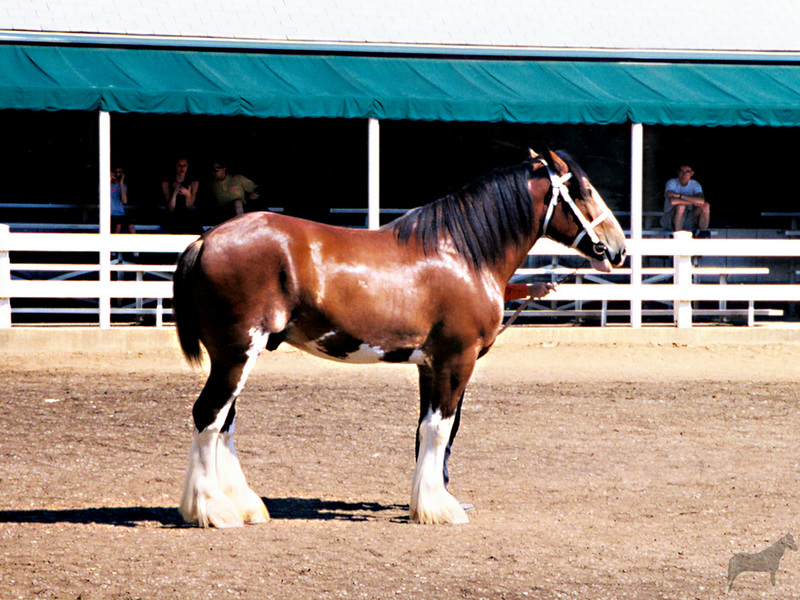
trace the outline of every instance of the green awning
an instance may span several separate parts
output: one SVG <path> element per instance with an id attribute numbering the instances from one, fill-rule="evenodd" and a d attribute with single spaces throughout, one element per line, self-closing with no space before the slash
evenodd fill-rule
<path id="1" fill-rule="evenodd" d="M 57 110 L 103 110 L 116 112 L 295 117 L 369 118 L 450 121 L 501 121 L 527 123 L 580 123 L 603 124 L 634 122 L 646 124 L 710 126 L 800 126 L 800 64 L 665 63 L 521 59 L 508 60 L 349 55 L 281 54 L 140 48 L 18 45 L 0 45 L 0 109 Z"/>

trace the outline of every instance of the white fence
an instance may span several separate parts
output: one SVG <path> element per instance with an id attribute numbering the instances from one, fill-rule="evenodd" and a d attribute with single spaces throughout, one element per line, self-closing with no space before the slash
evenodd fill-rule
<path id="1" fill-rule="evenodd" d="M 692 317 L 703 313 L 692 306 L 692 302 L 713 301 L 718 303 L 717 313 L 734 312 L 726 307 L 728 302 L 746 302 L 749 324 L 759 314 L 779 314 L 756 307 L 755 303 L 800 302 L 800 285 L 788 283 L 727 283 L 728 278 L 765 275 L 776 257 L 800 258 L 800 239 L 753 240 L 692 239 L 689 235 L 678 234 L 675 239 L 646 239 L 629 241 L 630 268 L 619 269 L 608 275 L 592 274 L 585 268 L 576 272 L 577 282 L 563 284 L 546 298 L 547 303 L 574 302 L 573 314 L 590 313 L 583 305 L 589 302 L 601 302 L 603 313 L 609 303 L 624 303 L 626 308 L 616 310 L 627 315 L 633 327 L 641 326 L 642 303 L 656 301 L 664 304 L 677 327 L 692 327 Z M 161 301 L 172 297 L 171 274 L 176 256 L 196 237 L 149 234 L 96 234 L 9 233 L 7 226 L 0 225 L 0 328 L 12 327 L 12 314 L 23 312 L 13 306 L 15 300 L 36 298 L 97 300 L 96 307 L 81 309 L 96 314 L 100 327 L 110 327 L 113 312 L 153 313 L 159 326 L 164 314 L 170 314 Z M 750 267 L 696 267 L 692 261 L 697 257 L 756 257 L 757 265 Z M 540 240 L 530 254 L 536 256 L 561 257 L 576 256 L 575 252 L 548 240 Z M 573 270 L 557 266 L 520 269 L 518 277 L 557 275 Z M 641 268 L 642 257 L 668 257 L 669 266 Z M 115 307 L 114 299 L 137 299 L 134 308 Z M 35 256 L 36 260 L 11 263 L 10 252 L 24 256 Z M 132 258 L 134 262 L 113 260 L 119 253 Z M 73 261 L 76 256 L 92 255 L 92 260 Z M 155 308 L 145 308 L 148 301 L 155 304 Z"/>
<path id="2" fill-rule="evenodd" d="M 100 327 L 110 327 L 112 312 L 136 312 L 140 314 L 155 313 L 157 326 L 161 324 L 164 312 L 162 300 L 172 297 L 171 274 L 174 270 L 175 257 L 197 236 L 189 235 L 126 234 L 120 235 L 85 233 L 9 233 L 7 226 L 0 224 L 0 328 L 11 327 L 13 313 L 22 313 L 26 310 L 12 307 L 13 299 L 47 298 L 58 299 L 91 299 L 97 301 L 96 308 L 63 310 L 65 313 L 90 312 L 97 313 Z M 136 298 L 136 308 L 130 309 L 112 307 L 112 299 Z M 25 257 L 34 256 L 35 260 L 23 262 L 10 262 L 11 251 Z M 119 255 L 131 256 L 137 263 L 118 260 Z M 143 308 L 148 300 L 156 302 L 156 309 Z M 75 262 L 74 256 L 87 257 L 94 259 Z"/>
<path id="3" fill-rule="evenodd" d="M 757 311 L 755 302 L 779 303 L 800 301 L 800 285 L 791 283 L 728 283 L 729 277 L 735 276 L 740 279 L 750 276 L 767 275 L 776 258 L 800 258 L 800 244 L 798 240 L 778 239 L 693 239 L 688 232 L 681 232 L 670 238 L 628 240 L 628 249 L 633 268 L 619 269 L 608 275 L 595 274 L 592 286 L 584 282 L 560 285 L 557 290 L 546 297 L 547 301 L 575 301 L 578 308 L 572 312 L 581 312 L 581 302 L 600 301 L 604 307 L 610 302 L 628 302 L 630 307 L 623 311 L 630 316 L 630 322 L 636 326 L 641 323 L 642 303 L 652 301 L 669 304 L 673 322 L 679 327 L 691 327 L 693 316 L 702 312 L 692 307 L 692 302 L 715 301 L 719 306 L 714 312 L 721 314 L 738 312 L 727 307 L 728 302 L 747 302 L 748 324 L 752 324 Z M 759 264 L 752 267 L 698 267 L 693 264 L 704 257 L 751 257 Z M 541 240 L 530 254 L 545 256 L 570 254 L 563 247 L 548 240 Z M 642 257 L 662 257 L 671 259 L 671 265 L 658 268 L 641 268 Z M 520 269 L 519 276 L 540 274 L 542 269 Z M 762 310 L 762 314 L 779 314 L 775 311 Z M 582 269 L 578 272 L 586 275 L 587 271 Z M 562 268 L 558 273 L 567 271 Z"/>

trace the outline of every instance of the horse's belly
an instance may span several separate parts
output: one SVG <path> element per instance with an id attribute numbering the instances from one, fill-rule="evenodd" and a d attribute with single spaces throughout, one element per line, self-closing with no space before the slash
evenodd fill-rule
<path id="1" fill-rule="evenodd" d="M 388 349 L 378 345 L 365 342 L 343 333 L 334 331 L 325 334 L 313 340 L 292 340 L 291 336 L 287 337 L 287 343 L 310 354 L 335 361 L 355 364 L 392 363 L 423 364 L 427 363 L 425 354 L 420 348 L 412 345 L 408 346 L 401 345 Z"/>

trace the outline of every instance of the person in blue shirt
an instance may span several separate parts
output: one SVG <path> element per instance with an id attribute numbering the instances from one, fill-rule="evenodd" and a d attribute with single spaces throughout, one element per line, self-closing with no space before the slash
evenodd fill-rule
<path id="1" fill-rule="evenodd" d="M 710 205 L 705 199 L 703 189 L 699 182 L 693 179 L 694 171 L 689 165 L 683 164 L 678 169 L 678 177 L 670 179 L 665 186 L 665 192 L 664 213 L 661 220 L 661 224 L 664 229 L 675 231 L 681 231 L 688 225 L 690 230 L 695 231 L 697 237 L 708 237 L 704 234 L 708 230 L 710 218 Z"/>
<path id="2" fill-rule="evenodd" d="M 127 187 L 125 183 L 125 174 L 123 168 L 117 167 L 111 170 L 111 229 L 112 233 L 122 233 L 123 229 L 130 233 L 135 233 L 135 227 L 133 221 L 128 218 L 125 212 L 125 206 L 127 203 Z"/>

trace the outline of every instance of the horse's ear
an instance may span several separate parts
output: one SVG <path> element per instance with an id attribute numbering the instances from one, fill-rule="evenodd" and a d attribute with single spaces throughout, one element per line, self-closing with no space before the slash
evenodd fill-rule
<path id="1" fill-rule="evenodd" d="M 545 158 L 529 147 L 530 158 L 532 167 L 535 170 L 542 167 L 546 166 L 547 162 Z"/>
<path id="2" fill-rule="evenodd" d="M 569 173 L 569 168 L 566 162 L 553 151 L 549 151 L 550 157 L 554 168 L 559 175 L 563 176 Z"/>

